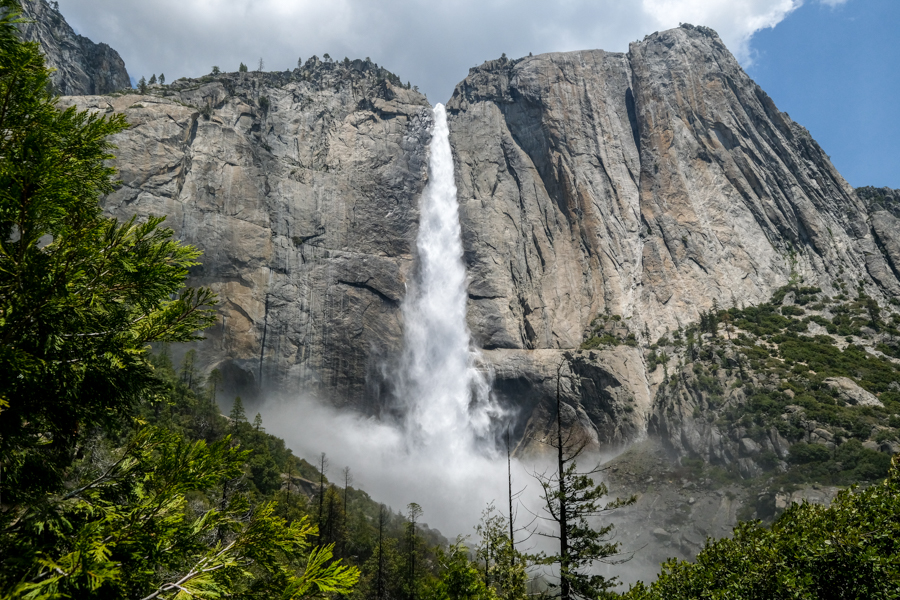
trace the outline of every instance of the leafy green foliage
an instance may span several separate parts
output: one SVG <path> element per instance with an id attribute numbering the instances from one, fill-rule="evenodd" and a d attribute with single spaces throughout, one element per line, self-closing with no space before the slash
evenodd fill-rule
<path id="1" fill-rule="evenodd" d="M 122 116 L 102 117 L 70 108 L 61 112 L 48 90 L 49 75 L 36 44 L 21 43 L 17 38 L 15 1 L 3 0 L 6 11 L 0 19 L 0 95 L 7 99 L 0 108 L 0 228 L 0 372 L 17 374 L 0 379 L 0 400 L 5 406 L 0 424 L 0 452 L 6 459 L 3 501 L 17 503 L 59 484 L 59 470 L 69 463 L 78 434 L 94 427 L 109 427 L 122 420 L 140 399 L 152 393 L 154 379 L 146 358 L 147 343 L 159 341 L 188 341 L 196 337 L 194 332 L 212 322 L 213 295 L 207 290 L 181 290 L 189 267 L 196 264 L 197 250 L 171 240 L 171 231 L 160 227 L 161 219 L 121 223 L 102 217 L 98 197 L 112 190 L 108 136 L 127 127 Z"/>
<path id="2" fill-rule="evenodd" d="M 153 427 L 140 427 L 122 448 L 108 449 L 109 467 L 103 468 L 97 463 L 85 464 L 72 491 L 20 510 L 11 522 L 15 532 L 3 577 L 9 582 L 20 581 L 9 589 L 11 597 L 51 598 L 56 597 L 172 597 L 182 591 L 204 599 L 227 593 L 242 595 L 277 594 L 296 590 L 297 597 L 308 595 L 314 585 L 319 592 L 348 591 L 358 577 L 358 571 L 331 561 L 332 547 L 309 550 L 308 537 L 317 533 L 305 518 L 289 523 L 276 515 L 272 502 L 251 506 L 246 494 L 222 494 L 220 502 L 202 492 L 223 488 L 239 476 L 249 453 L 232 445 L 229 437 L 213 444 L 186 441 L 181 435 Z"/>
<path id="3" fill-rule="evenodd" d="M 621 316 L 604 314 L 598 316 L 592 320 L 590 329 L 585 336 L 585 341 L 580 345 L 580 350 L 588 350 L 608 346 L 626 345 L 636 347 L 637 341 L 635 334 L 624 327 Z"/>
<path id="4" fill-rule="evenodd" d="M 49 75 L 36 45 L 23 43 L 17 37 L 18 4 L 13 0 L 0 0 L 0 155 L 0 373 L 0 473 L 0 598 L 251 598 L 264 597 L 301 598 L 349 592 L 359 576 L 357 569 L 332 560 L 333 546 L 310 548 L 308 538 L 317 533 L 306 517 L 259 497 L 280 487 L 274 459 L 242 450 L 239 441 L 249 423 L 233 428 L 234 437 L 223 435 L 224 421 L 205 394 L 199 394 L 191 352 L 178 379 L 166 354 L 152 361 L 148 344 L 189 341 L 213 321 L 213 295 L 207 290 L 183 290 L 184 281 L 199 252 L 175 241 L 158 218 L 121 223 L 103 217 L 97 200 L 112 189 L 108 136 L 126 128 L 124 119 L 58 109 L 48 90 Z M 205 419 L 178 427 L 176 406 L 205 415 Z M 150 417 L 172 427 L 149 425 L 134 414 Z"/>
<path id="5" fill-rule="evenodd" d="M 829 507 L 804 503 L 791 506 L 769 529 L 756 522 L 741 523 L 735 528 L 733 538 L 708 542 L 694 563 L 674 560 L 665 563 L 658 580 L 650 585 L 636 584 L 622 597 L 635 600 L 670 599 L 713 599 L 770 600 L 802 598 L 900 598 L 900 467 L 896 458 L 887 480 L 864 490 L 851 489 L 842 491 Z"/>
<path id="6" fill-rule="evenodd" d="M 528 557 L 517 551 L 509 534 L 509 521 L 491 504 L 483 511 L 481 521 L 475 529 L 480 541 L 476 549 L 476 557 L 483 567 L 479 571 L 483 576 L 485 585 L 497 597 L 506 600 L 524 600 L 526 596 L 527 568 L 529 561 Z"/>
<path id="7" fill-rule="evenodd" d="M 882 312 L 862 291 L 853 300 L 822 297 L 820 289 L 792 284 L 777 291 L 769 303 L 741 309 L 715 310 L 701 315 L 701 323 L 686 327 L 683 334 L 687 341 L 683 365 L 660 391 L 659 401 L 666 406 L 666 415 L 674 417 L 676 406 L 702 423 L 701 427 L 715 427 L 728 440 L 753 439 L 760 450 L 748 452 L 733 445 L 732 454 L 743 457 L 749 455 L 763 473 L 744 470 L 734 461 L 709 466 L 707 476 L 713 477 L 713 470 L 731 471 L 729 479 L 761 476 L 778 485 L 814 482 L 842 485 L 877 480 L 887 473 L 888 455 L 897 436 L 895 415 L 900 411 L 900 365 L 876 352 L 890 349 L 894 315 Z M 831 378 L 845 377 L 876 396 L 883 405 L 858 406 Z M 663 349 L 657 346 L 649 351 L 647 361 L 655 366 Z M 814 323 L 832 333 L 812 335 L 809 330 Z M 789 297 L 805 307 L 801 315 L 796 305 L 788 303 Z M 857 337 L 836 339 L 840 331 Z M 812 432 L 824 429 L 826 438 Z M 726 325 L 723 336 L 719 324 Z M 790 455 L 784 451 L 792 443 Z"/>
<path id="8" fill-rule="evenodd" d="M 617 562 L 614 557 L 619 553 L 620 543 L 613 540 L 614 525 L 610 523 L 599 526 L 592 522 L 596 517 L 636 502 L 636 497 L 602 502 L 609 492 L 604 483 L 596 484 L 590 475 L 578 471 L 577 461 L 573 459 L 567 464 L 562 472 L 538 478 L 549 519 L 559 525 L 561 529 L 558 538 L 565 537 L 566 543 L 558 554 L 544 555 L 539 562 L 549 565 L 560 564 L 560 577 L 567 583 L 571 595 L 578 598 L 594 598 L 617 585 L 617 578 L 611 578 L 590 572 L 596 562 Z"/>
<path id="9" fill-rule="evenodd" d="M 493 600 L 498 597 L 490 586 L 486 585 L 482 574 L 477 565 L 470 560 L 468 550 L 464 544 L 462 538 L 458 538 L 447 550 L 438 550 L 438 560 L 441 570 L 441 576 L 429 590 L 424 595 L 424 600 Z"/>

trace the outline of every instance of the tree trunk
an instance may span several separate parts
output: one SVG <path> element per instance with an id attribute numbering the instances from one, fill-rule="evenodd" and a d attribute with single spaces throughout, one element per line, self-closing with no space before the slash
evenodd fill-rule
<path id="1" fill-rule="evenodd" d="M 558 502 L 560 533 L 560 572 L 561 600 L 570 600 L 569 565 L 569 560 L 567 510 L 567 494 L 564 475 L 565 467 L 564 452 L 562 438 L 560 384 L 562 364 L 557 369 L 557 387 L 556 391 L 557 413 L 558 472 L 559 490 Z"/>

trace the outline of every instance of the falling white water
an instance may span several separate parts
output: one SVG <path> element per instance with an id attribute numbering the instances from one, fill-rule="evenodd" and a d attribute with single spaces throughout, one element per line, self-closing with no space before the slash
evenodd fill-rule
<path id="1" fill-rule="evenodd" d="M 491 400 L 491 373 L 479 368 L 480 354 L 472 346 L 466 323 L 466 279 L 447 117 L 444 107 L 438 104 L 434 110 L 435 124 L 430 148 L 429 181 L 421 199 L 416 271 L 403 304 L 405 345 L 401 364 L 394 379 L 397 397 L 404 405 L 406 421 L 403 427 L 350 412 L 337 410 L 308 397 L 270 398 L 263 415 L 268 431 L 284 437 L 294 451 L 310 460 L 325 451 L 332 465 L 349 465 L 359 486 L 379 500 L 398 510 L 415 501 L 425 510 L 424 521 L 449 536 L 470 532 L 488 501 L 503 507 L 506 490 L 506 460 L 496 460 L 490 426 L 503 418 Z M 513 460 L 515 485 L 526 480 L 526 468 Z"/>
<path id="2" fill-rule="evenodd" d="M 452 452 L 471 450 L 475 441 L 488 437 L 492 419 L 497 414 L 491 399 L 490 373 L 476 367 L 481 357 L 472 344 L 466 321 L 467 282 L 462 249 L 457 195 L 446 110 L 442 103 L 434 107 L 434 126 L 429 159 L 429 179 L 420 203 L 420 221 L 417 241 L 418 269 L 402 307 L 405 325 L 405 348 L 398 392 L 407 409 L 407 427 L 415 442 Z"/>

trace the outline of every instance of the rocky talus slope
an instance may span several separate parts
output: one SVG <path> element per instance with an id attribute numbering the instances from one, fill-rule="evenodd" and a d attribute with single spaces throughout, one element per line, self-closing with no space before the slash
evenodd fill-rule
<path id="1" fill-rule="evenodd" d="M 56 91 L 62 95 L 106 94 L 131 87 L 130 80 L 123 60 L 115 50 L 103 43 L 97 44 L 75 32 L 59 12 L 58 7 L 45 0 L 22 0 L 23 17 L 28 21 L 20 26 L 24 39 L 40 43 L 46 59 L 47 65 L 55 70 L 51 78 Z"/>
<path id="2" fill-rule="evenodd" d="M 227 390 L 248 397 L 261 390 L 321 395 L 324 400 L 377 411 L 382 374 L 399 348 L 402 324 L 399 308 L 413 256 L 418 214 L 418 199 L 426 180 L 426 148 L 430 140 L 431 110 L 423 95 L 400 86 L 397 78 L 368 61 L 324 62 L 313 57 L 302 69 L 281 73 L 233 73 L 153 87 L 150 95 L 92 96 L 63 99 L 89 110 L 124 112 L 133 127 L 115 138 L 121 187 L 104 201 L 107 213 L 118 216 L 165 214 L 177 237 L 204 250 L 203 263 L 192 272 L 192 284 L 212 287 L 220 296 L 221 321 L 198 347 L 198 358 L 204 369 L 219 368 Z"/>
<path id="3" fill-rule="evenodd" d="M 451 140 L 458 159 L 457 174 L 465 250 L 471 279 L 469 326 L 496 370 L 499 390 L 512 398 L 552 398 L 554 366 L 563 361 L 571 389 L 566 400 L 585 416 L 599 439 L 612 444 L 640 431 L 650 413 L 659 379 L 646 370 L 641 353 L 621 345 L 615 352 L 575 354 L 597 316 L 617 316 L 625 338 L 644 348 L 664 333 L 694 321 L 715 302 L 722 306 L 760 304 L 793 277 L 833 294 L 839 281 L 858 282 L 881 302 L 900 292 L 892 257 L 891 214 L 870 213 L 806 130 L 776 108 L 770 98 L 746 75 L 712 29 L 688 26 L 649 35 L 623 55 L 596 50 L 491 61 L 471 70 L 449 101 Z M 532 430 L 547 425 L 538 412 Z"/>

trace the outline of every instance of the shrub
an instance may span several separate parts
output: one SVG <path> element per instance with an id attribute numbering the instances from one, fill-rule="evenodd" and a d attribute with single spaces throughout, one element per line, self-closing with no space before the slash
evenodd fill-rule
<path id="1" fill-rule="evenodd" d="M 693 564 L 673 559 L 665 563 L 657 581 L 648 586 L 639 582 L 622 596 L 628 600 L 696 599 L 705 598 L 759 600 L 790 598 L 898 598 L 900 576 L 900 470 L 895 462 L 886 481 L 862 491 L 854 489 L 842 491 L 829 507 L 805 503 L 791 506 L 770 528 L 762 527 L 758 521 L 738 524 L 732 537 L 706 543 Z"/>
<path id="2" fill-rule="evenodd" d="M 816 462 L 823 462 L 831 459 L 831 452 L 824 446 L 817 444 L 809 444 L 801 442 L 791 446 L 789 452 L 789 458 L 792 463 L 799 464 L 806 464 Z"/>

